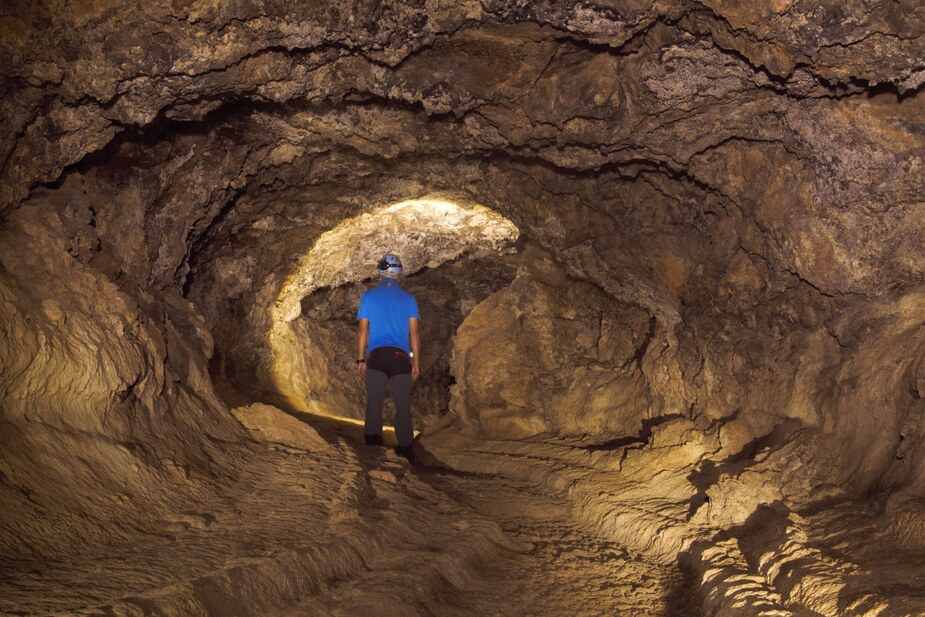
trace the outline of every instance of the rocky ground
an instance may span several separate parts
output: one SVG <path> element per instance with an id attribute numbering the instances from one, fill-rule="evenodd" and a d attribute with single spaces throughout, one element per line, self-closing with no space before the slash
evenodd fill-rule
<path id="1" fill-rule="evenodd" d="M 277 410 L 249 423 L 259 439 L 260 465 L 241 470 L 241 479 L 219 500 L 204 503 L 169 520 L 155 520 L 125 536 L 118 545 L 98 545 L 48 561 L 5 563 L 0 609 L 4 614 L 157 615 L 471 615 L 612 615 L 697 615 L 697 594 L 677 566 L 657 564 L 574 521 L 570 500 L 538 484 L 501 474 L 460 471 L 444 465 L 420 448 L 421 461 L 411 466 L 387 449 L 362 446 L 358 426 L 306 418 L 331 445 L 292 436 L 291 423 Z"/>
<path id="2" fill-rule="evenodd" d="M 913 615 L 925 610 L 925 560 L 888 542 L 869 506 L 845 504 L 798 514 L 769 508 L 743 526 L 723 528 L 696 521 L 697 496 L 677 492 L 693 469 L 683 443 L 646 442 L 596 449 L 560 439 L 507 442 L 475 439 L 449 429 L 419 441 L 413 467 L 386 448 L 363 446 L 358 426 L 257 405 L 236 410 L 251 431 L 259 464 L 240 468 L 240 479 L 217 500 L 204 501 L 168 520 L 152 520 L 124 535 L 119 544 L 86 546 L 50 561 L 7 563 L 0 586 L 3 614 L 132 615 L 266 615 L 276 617 L 311 615 L 600 615 L 679 616 L 714 615 Z"/>

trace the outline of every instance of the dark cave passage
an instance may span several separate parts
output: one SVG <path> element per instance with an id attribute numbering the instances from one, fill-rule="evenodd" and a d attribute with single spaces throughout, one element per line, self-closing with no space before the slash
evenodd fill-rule
<path id="1" fill-rule="evenodd" d="M 0 545 L 0 612 L 7 614 L 247 615 L 822 615 L 925 614 L 921 577 L 925 569 L 925 204 L 923 197 L 925 8 L 913 1 L 857 4 L 784 1 L 761 5 L 727 1 L 309 3 L 261 1 L 132 4 L 112 2 L 10 3 L 0 9 Z M 381 253 L 399 252 L 422 313 L 422 374 L 413 394 L 416 464 L 361 442 L 363 388 L 354 364 L 357 305 Z"/>

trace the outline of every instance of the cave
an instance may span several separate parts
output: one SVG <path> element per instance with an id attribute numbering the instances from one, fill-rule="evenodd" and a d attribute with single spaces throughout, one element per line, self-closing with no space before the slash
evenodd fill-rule
<path id="1" fill-rule="evenodd" d="M 893 616 L 925 614 L 925 5 L 918 1 L 735 0 L 403 0 L 392 2 L 13 0 L 0 6 L 0 339 L 0 613 L 12 615 L 236 616 L 373 615 Z M 355 366 L 357 305 L 386 251 L 402 256 L 402 286 L 416 296 L 421 312 L 421 373 L 414 390 L 415 461 L 363 441 L 364 386 Z"/>

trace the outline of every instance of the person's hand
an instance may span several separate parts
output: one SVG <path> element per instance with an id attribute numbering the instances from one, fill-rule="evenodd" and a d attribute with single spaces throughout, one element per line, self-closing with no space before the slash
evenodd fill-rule
<path id="1" fill-rule="evenodd" d="M 420 369 L 418 363 L 414 362 L 412 366 L 411 373 L 412 380 L 415 381 L 417 380 L 420 374 Z"/>
<path id="2" fill-rule="evenodd" d="M 361 379 L 365 380 L 366 376 L 366 364 L 367 363 L 363 362 L 361 363 L 357 363 L 357 367 L 358 373 Z"/>

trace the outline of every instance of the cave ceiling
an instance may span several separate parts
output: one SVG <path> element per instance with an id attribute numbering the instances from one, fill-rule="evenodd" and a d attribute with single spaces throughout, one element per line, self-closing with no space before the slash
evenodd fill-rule
<path id="1" fill-rule="evenodd" d="M 59 182 L 67 170 L 110 166 L 112 175 L 131 173 L 117 161 L 130 160 L 155 193 L 152 234 L 185 242 L 150 256 L 150 279 L 181 286 L 188 266 L 187 235 L 195 243 L 217 220 L 229 226 L 274 210 L 300 227 L 307 217 L 322 231 L 359 206 L 339 202 L 361 199 L 382 204 L 411 194 L 407 182 L 419 184 L 418 193 L 453 189 L 479 198 L 493 190 L 481 164 L 508 169 L 544 167 L 566 176 L 591 173 L 636 179 L 645 172 L 696 185 L 751 218 L 774 238 L 772 259 L 829 293 L 869 289 L 880 284 L 891 248 L 870 241 L 874 234 L 909 246 L 915 240 L 877 215 L 888 207 L 899 207 L 898 222 L 910 216 L 920 184 L 920 144 L 912 137 L 921 129 L 918 96 L 899 109 L 894 101 L 914 95 L 923 79 L 921 58 L 922 8 L 897 2 L 847 9 L 840 3 L 783 2 L 749 10 L 732 3 L 421 3 L 369 4 L 205 3 L 137 7 L 103 2 L 6 8 L 4 126 L 3 207 L 6 211 L 44 183 Z M 735 181 L 756 164 L 765 165 L 758 188 Z M 305 216 L 305 204 L 326 193 L 330 203 Z M 909 269 L 886 276 L 908 279 Z"/>

